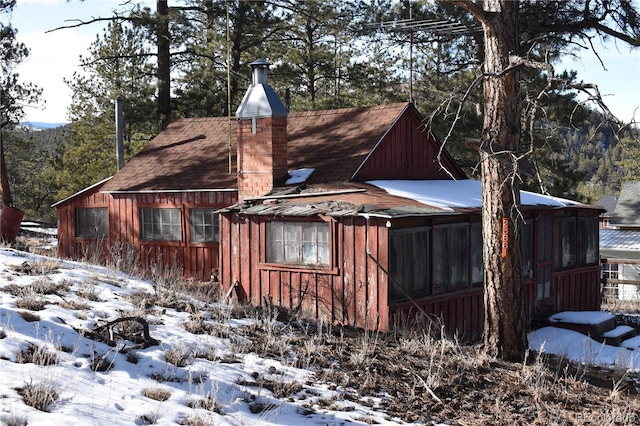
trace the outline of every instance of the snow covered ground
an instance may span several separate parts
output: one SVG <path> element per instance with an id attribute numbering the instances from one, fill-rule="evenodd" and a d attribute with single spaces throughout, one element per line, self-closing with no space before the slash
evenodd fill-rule
<path id="1" fill-rule="evenodd" d="M 231 315 L 214 318 L 209 314 L 197 317 L 202 301 L 190 300 L 173 308 L 157 308 L 143 315 L 150 325 L 150 334 L 159 344 L 133 350 L 134 343 L 120 340 L 114 334 L 115 348 L 85 334 L 112 320 L 141 313 L 145 298 L 155 295 L 154 284 L 106 268 L 53 259 L 8 249 L 0 249 L 0 417 L 6 425 L 118 425 L 122 424 L 195 425 L 290 425 L 397 424 L 399 420 L 386 415 L 378 400 L 356 401 L 341 397 L 342 388 L 313 381 L 311 369 L 294 367 L 297 354 L 289 352 L 284 363 L 249 351 L 245 353 L 233 349 L 242 343 L 243 330 L 259 325 L 263 330 L 278 326 L 275 319 L 254 318 L 234 319 Z M 578 333 L 547 327 L 531 333 L 529 337 L 532 348 L 586 362 L 640 370 L 640 351 L 622 348 L 606 347 Z M 43 411 L 24 404 L 27 398 L 44 401 Z M 207 327 L 208 333 L 192 333 L 187 325 L 196 321 L 195 327 Z M 319 400 L 334 400 L 333 409 L 318 405 Z"/>

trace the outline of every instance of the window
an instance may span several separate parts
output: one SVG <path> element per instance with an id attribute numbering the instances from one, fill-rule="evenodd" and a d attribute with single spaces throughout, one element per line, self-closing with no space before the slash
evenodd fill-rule
<path id="1" fill-rule="evenodd" d="M 433 233 L 433 294 L 435 295 L 458 290 L 468 287 L 469 281 L 469 228 L 467 224 L 462 225 L 435 227 Z"/>
<path id="2" fill-rule="evenodd" d="M 76 208 L 75 211 L 76 220 L 75 225 L 76 237 L 93 238 L 103 237 L 108 235 L 108 211 L 106 207 L 102 208 Z"/>
<path id="3" fill-rule="evenodd" d="M 329 265 L 329 227 L 327 222 L 295 222 L 275 221 L 267 223 L 266 233 L 267 245 L 266 262 L 273 263 L 304 265 Z"/>
<path id="4" fill-rule="evenodd" d="M 189 213 L 190 225 L 190 238 L 192 242 L 201 243 L 214 243 L 219 242 L 219 224 L 218 215 L 211 209 L 190 209 Z"/>
<path id="5" fill-rule="evenodd" d="M 589 266 L 596 265 L 599 260 L 599 244 L 598 239 L 599 235 L 597 218 L 579 218 L 578 223 L 578 262 L 580 266 Z"/>
<path id="6" fill-rule="evenodd" d="M 533 221 L 526 221 L 520 226 L 521 238 L 520 243 L 522 258 L 522 266 L 523 278 L 533 278 L 533 225 Z"/>
<path id="7" fill-rule="evenodd" d="M 484 279 L 483 248 L 482 231 L 482 227 L 480 223 L 471 225 L 471 283 L 476 286 L 482 286 Z"/>
<path id="8" fill-rule="evenodd" d="M 551 265 L 546 265 L 538 268 L 537 285 L 536 289 L 537 291 L 536 296 L 536 300 L 539 301 L 551 298 L 551 288 L 552 270 Z"/>
<path id="9" fill-rule="evenodd" d="M 181 213 L 179 208 L 140 208 L 140 220 L 141 236 L 142 240 L 153 241 L 182 241 Z"/>
<path id="10" fill-rule="evenodd" d="M 413 297 L 422 297 L 430 294 L 429 261 L 429 230 L 425 228 L 412 228 L 407 230 L 395 231 L 390 234 L 389 253 L 389 272 L 390 276 L 389 293 L 390 302 Z"/>
<path id="11" fill-rule="evenodd" d="M 538 221 L 537 226 L 538 226 L 537 233 L 538 238 L 537 255 L 537 259 L 538 263 L 546 262 L 552 260 L 552 218 L 551 214 L 540 214 L 537 220 Z"/>
<path id="12" fill-rule="evenodd" d="M 603 263 L 602 266 L 602 278 L 609 279 L 618 279 L 619 277 L 619 265 L 615 263 Z"/>
<path id="13" fill-rule="evenodd" d="M 555 268 L 559 270 L 577 267 L 576 225 L 576 221 L 575 217 L 566 217 L 564 218 L 558 218 L 556 224 Z"/>

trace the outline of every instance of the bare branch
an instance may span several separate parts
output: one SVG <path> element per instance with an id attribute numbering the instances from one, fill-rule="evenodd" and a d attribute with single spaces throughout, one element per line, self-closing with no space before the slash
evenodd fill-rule
<path id="1" fill-rule="evenodd" d="M 127 17 L 116 14 L 111 17 L 97 17 L 86 21 L 75 19 L 71 20 L 67 20 L 64 22 L 76 22 L 73 24 L 65 25 L 58 27 L 45 31 L 45 33 L 55 32 L 56 31 L 66 29 L 77 28 L 83 26 L 92 24 L 98 22 L 128 21 L 131 22 L 138 20 L 140 18 L 132 17 Z"/>

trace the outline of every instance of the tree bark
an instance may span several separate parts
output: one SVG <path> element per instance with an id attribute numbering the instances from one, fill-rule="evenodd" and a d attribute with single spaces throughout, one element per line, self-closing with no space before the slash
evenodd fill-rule
<path id="1" fill-rule="evenodd" d="M 4 143 L 2 136 L 2 129 L 5 123 L 0 123 L 0 190 L 2 194 L 2 207 L 7 206 L 13 206 L 13 200 L 12 195 L 10 190 L 8 174 L 6 165 Z"/>
<path id="2" fill-rule="evenodd" d="M 167 0 L 157 0 L 157 27 L 156 31 L 157 41 L 158 102 L 158 109 L 160 130 L 164 130 L 171 120 L 171 111 L 170 86 L 171 82 L 170 47 L 169 21 Z"/>
<path id="3" fill-rule="evenodd" d="M 518 233 L 520 200 L 516 156 L 520 139 L 520 129 L 519 84 L 517 67 L 505 72 L 510 66 L 509 57 L 518 53 L 518 15 L 519 1 L 484 0 L 484 9 L 486 18 L 483 22 L 485 48 L 484 109 L 483 133 L 480 153 L 483 208 L 482 217 L 484 249 L 485 285 L 484 299 L 485 303 L 484 345 L 487 354 L 503 359 L 517 361 L 521 360 L 527 348 L 524 290 L 521 255 Z"/>

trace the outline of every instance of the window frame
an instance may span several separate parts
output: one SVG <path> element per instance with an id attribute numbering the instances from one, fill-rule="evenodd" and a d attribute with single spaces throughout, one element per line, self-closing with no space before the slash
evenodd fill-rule
<path id="1" fill-rule="evenodd" d="M 190 245 L 209 245 L 220 244 L 220 213 L 215 213 L 217 208 L 197 206 L 185 206 L 185 210 L 187 218 L 188 240 Z M 209 225 L 213 227 L 213 240 L 195 240 L 193 236 L 197 234 L 194 231 L 194 226 L 208 226 L 207 223 L 195 225 L 193 220 L 198 211 L 209 212 L 212 214 L 213 224 Z"/>
<path id="2" fill-rule="evenodd" d="M 100 239 L 108 237 L 109 233 L 109 216 L 108 207 L 104 206 L 97 206 L 93 207 L 74 207 L 74 237 L 80 239 Z M 83 227 L 87 229 L 82 232 L 78 232 L 82 221 L 80 216 L 80 212 L 86 213 L 90 211 L 95 212 L 99 212 L 104 215 L 100 222 L 104 228 L 94 232 L 91 231 L 86 222 Z M 93 221 L 91 229 L 95 231 L 96 225 L 95 216 L 92 214 Z M 86 215 L 81 218 L 86 220 Z"/>
<path id="3" fill-rule="evenodd" d="M 184 216 L 183 207 L 174 205 L 169 204 L 161 206 L 155 205 L 138 205 L 138 223 L 139 239 L 142 244 L 157 244 L 180 245 L 185 243 L 185 235 Z M 142 212 L 147 210 L 152 211 L 160 211 L 165 210 L 172 211 L 176 211 L 179 216 L 180 235 L 179 239 L 166 239 L 162 237 L 156 238 L 145 238 L 145 223 Z M 171 224 L 168 226 L 176 226 L 176 224 Z M 153 222 L 151 222 L 151 223 L 153 227 Z"/>
<path id="4" fill-rule="evenodd" d="M 331 274 L 338 274 L 338 269 L 335 259 L 335 225 L 333 220 L 320 217 L 320 221 L 315 218 L 304 218 L 284 217 L 282 218 L 271 218 L 264 221 L 261 227 L 261 246 L 259 268 L 269 270 L 289 270 L 293 269 L 297 271 L 321 271 Z M 314 263 L 316 264 L 308 263 L 280 262 L 274 261 L 270 259 L 270 228 L 272 223 L 286 223 L 303 225 L 313 223 L 317 225 L 327 225 L 327 264 Z"/>
<path id="5" fill-rule="evenodd" d="M 612 279 L 619 279 L 620 271 L 620 264 L 616 263 L 611 263 L 607 262 L 602 264 L 601 277 L 607 280 Z"/>

